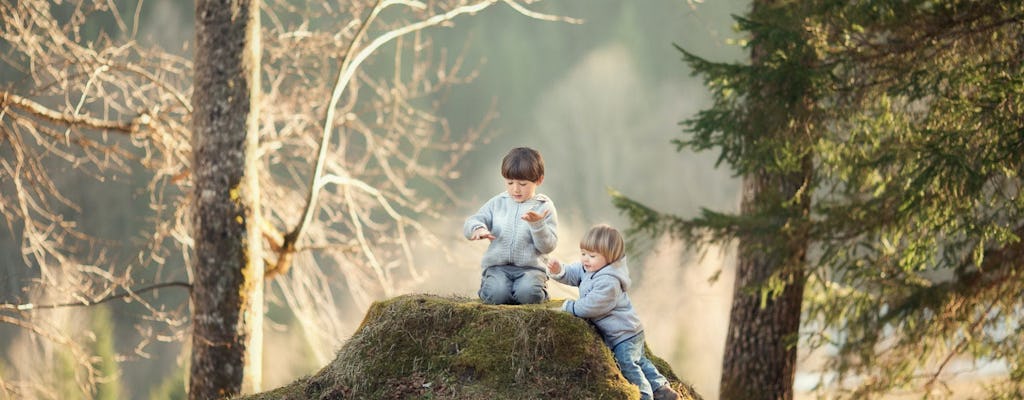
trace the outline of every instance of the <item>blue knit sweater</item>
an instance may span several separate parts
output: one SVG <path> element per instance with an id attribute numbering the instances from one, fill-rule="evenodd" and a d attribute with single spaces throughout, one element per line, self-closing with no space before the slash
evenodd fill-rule
<path id="1" fill-rule="evenodd" d="M 505 191 L 489 199 L 474 215 L 468 217 L 464 224 L 464 235 L 468 240 L 479 227 L 486 227 L 496 238 L 490 244 L 483 256 L 481 263 L 482 268 L 500 265 L 509 265 L 534 268 L 546 271 L 546 266 L 538 258 L 553 251 L 557 244 L 557 217 L 554 204 L 547 196 L 539 194 L 521 203 L 514 201 Z M 543 215 L 546 209 L 548 213 L 542 220 L 532 223 L 526 222 L 520 217 L 531 210 Z"/>

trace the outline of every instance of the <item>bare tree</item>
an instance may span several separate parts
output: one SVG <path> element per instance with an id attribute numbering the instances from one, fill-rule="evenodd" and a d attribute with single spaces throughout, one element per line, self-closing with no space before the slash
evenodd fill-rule
<path id="1" fill-rule="evenodd" d="M 52 368 L 32 369 L 31 363 L 48 365 L 65 356 L 78 365 L 72 379 L 80 392 L 92 393 L 99 383 L 113 378 L 97 369 L 93 342 L 88 323 L 89 309 L 70 305 L 93 305 L 114 300 L 129 300 L 142 311 L 133 344 L 122 349 L 127 359 L 146 357 L 153 341 L 181 341 L 186 324 L 179 304 L 153 302 L 152 293 L 169 286 L 188 287 L 183 273 L 165 270 L 174 249 L 173 242 L 183 209 L 177 208 L 181 180 L 174 177 L 187 169 L 189 104 L 187 79 L 192 67 L 187 60 L 160 50 L 133 45 L 132 29 L 119 17 L 111 29 L 85 28 L 87 20 L 121 13 L 94 3 L 18 1 L 0 3 L 0 77 L 0 212 L 20 254 L 23 266 L 7 265 L 8 276 L 19 277 L 21 292 L 3 292 L 0 322 L 24 328 L 24 338 L 13 338 L 5 352 L 22 353 L 18 369 L 5 371 L 2 390 L 18 398 L 58 398 L 61 383 Z M 103 209 L 117 209 L 127 212 L 145 210 L 150 202 L 153 206 L 144 218 L 103 219 L 117 214 Z M 129 222 L 138 225 L 136 234 L 120 235 L 112 225 Z M 82 195 L 82 190 L 126 194 L 111 204 L 112 197 Z M 130 199 L 132 188 L 146 188 L 140 202 Z"/>
<path id="2" fill-rule="evenodd" d="M 25 333 L 49 348 L 67 349 L 77 360 L 80 391 L 93 392 L 97 383 L 110 378 L 95 370 L 88 331 L 57 323 L 56 313 L 71 312 L 87 316 L 88 305 L 127 299 L 147 310 L 139 319 L 133 357 L 148 357 L 147 346 L 155 340 L 183 342 L 189 333 L 184 302 L 169 302 L 162 293 L 169 285 L 197 290 L 215 278 L 194 231 L 208 223 L 200 203 L 189 194 L 209 189 L 232 196 L 234 187 L 211 186 L 193 153 L 204 147 L 206 124 L 195 120 L 198 110 L 228 99 L 197 97 L 201 89 L 192 87 L 193 64 L 188 59 L 144 43 L 138 35 L 141 9 L 121 10 L 116 2 L 17 0 L 0 4 L 1 71 L 0 122 L 0 210 L 9 231 L 19 240 L 27 273 L 22 293 L 2 297 L 0 322 L 25 328 Z M 459 164 L 491 116 L 484 116 L 479 130 L 452 133 L 438 109 L 446 92 L 474 77 L 460 58 L 434 46 L 424 28 L 449 25 L 458 17 L 502 3 L 532 18 L 572 21 L 531 11 L 518 2 L 492 0 L 475 2 L 354 1 L 341 8 L 324 1 L 298 5 L 282 0 L 263 4 L 262 65 L 248 83 L 261 81 L 262 95 L 246 118 L 246 127 L 257 126 L 259 137 L 251 160 L 258 172 L 245 174 L 253 203 L 228 212 L 243 212 L 249 245 L 265 247 L 266 277 L 274 277 L 282 299 L 297 316 L 312 347 L 329 354 L 345 333 L 337 323 L 339 303 L 354 303 L 361 309 L 374 299 L 396 293 L 404 283 L 426 277 L 414 262 L 415 245 L 440 246 L 421 220 L 432 218 L 455 197 L 447 182 L 457 176 Z M 138 228 L 129 238 L 102 232 L 75 198 L 83 191 L 104 191 L 124 181 L 144 192 L 146 215 L 131 222 Z M 4 391 L 23 397 L 53 397 L 39 377 L 17 376 L 0 381 Z M 259 306 L 259 268 L 254 268 L 242 297 L 251 302 L 231 302 L 223 307 Z M 193 300 L 193 329 L 200 330 L 196 317 L 210 315 Z M 215 390 L 233 394 L 241 383 L 230 383 Z M 248 391 L 260 387 L 257 367 L 252 384 Z M 248 350 L 259 350 L 260 344 L 250 342 Z M 97 19 L 112 21 L 109 25 L 94 24 Z M 238 249 L 240 243 L 216 243 Z M 205 54 L 198 42 L 195 55 Z M 35 378 L 40 385 L 24 385 Z"/>

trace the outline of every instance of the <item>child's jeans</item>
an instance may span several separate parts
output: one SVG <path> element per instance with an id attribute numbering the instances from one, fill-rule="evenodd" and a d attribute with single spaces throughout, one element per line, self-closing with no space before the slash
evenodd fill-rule
<path id="1" fill-rule="evenodd" d="M 641 400 L 652 400 L 654 390 L 668 383 L 667 379 L 661 374 L 650 360 L 644 356 L 644 333 L 640 332 L 632 337 L 616 345 L 612 350 L 615 359 L 623 375 L 629 382 L 638 386 L 641 394 Z"/>
<path id="2" fill-rule="evenodd" d="M 537 304 L 549 300 L 546 286 L 547 274 L 543 271 L 537 268 L 510 266 L 493 266 L 485 268 L 482 274 L 482 280 L 478 295 L 485 304 Z"/>

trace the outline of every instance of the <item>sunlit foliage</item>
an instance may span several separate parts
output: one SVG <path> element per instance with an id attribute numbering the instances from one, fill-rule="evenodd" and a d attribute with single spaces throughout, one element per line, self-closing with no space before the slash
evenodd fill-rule
<path id="1" fill-rule="evenodd" d="M 1024 275 L 1024 200 L 1021 196 L 1024 163 L 1024 3 L 991 1 L 873 1 L 853 2 L 824 1 L 780 2 L 765 11 L 737 18 L 739 28 L 758 40 L 797 41 L 808 53 L 779 51 L 765 69 L 709 61 L 683 50 L 684 59 L 714 92 L 715 105 L 683 123 L 689 134 L 677 142 L 681 147 L 720 151 L 721 162 L 740 174 L 762 170 L 784 171 L 805 151 L 813 152 L 815 176 L 806 189 L 813 197 L 812 213 L 787 229 L 808 229 L 813 248 L 807 267 L 802 344 L 829 352 L 820 390 L 832 397 L 865 398 L 882 393 L 909 392 L 944 397 L 956 394 L 950 383 L 959 376 L 986 371 L 971 384 L 994 398 L 1016 398 L 1024 394 L 1024 323 Z M 812 128 L 803 135 L 763 140 L 745 124 L 759 87 L 768 82 L 805 83 L 812 100 Z M 772 235 L 776 232 L 758 230 L 771 215 L 733 215 L 709 211 L 694 220 L 665 215 L 621 197 L 616 202 L 633 217 L 635 229 L 649 233 L 672 232 L 695 242 L 727 239 L 747 234 Z M 778 117 L 806 123 L 799 113 L 784 110 Z M 783 210 L 790 199 L 781 199 L 774 208 Z"/>

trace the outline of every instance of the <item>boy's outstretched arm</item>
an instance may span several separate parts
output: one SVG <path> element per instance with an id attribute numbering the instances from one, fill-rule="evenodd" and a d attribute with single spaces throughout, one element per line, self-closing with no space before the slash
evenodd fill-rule
<path id="1" fill-rule="evenodd" d="M 547 207 L 541 212 L 534 210 L 529 211 L 522 216 L 523 220 L 527 221 L 530 227 L 534 246 L 540 254 L 547 254 L 553 252 L 557 245 L 557 213 L 552 204 L 548 203 Z"/>
<path id="2" fill-rule="evenodd" d="M 582 279 L 582 266 L 579 262 L 568 264 L 562 264 L 553 258 L 548 264 L 548 277 L 560 283 L 572 286 L 579 286 Z M 557 262 L 558 266 L 554 268 L 552 264 L 556 264 Z"/>
<path id="3" fill-rule="evenodd" d="M 484 204 L 477 212 L 466 219 L 463 227 L 465 239 L 476 240 L 486 238 L 493 240 L 495 238 L 490 231 L 493 213 L 492 208 L 493 199 Z M 485 231 L 487 235 L 482 235 L 481 228 Z"/>
<path id="4" fill-rule="evenodd" d="M 522 218 L 524 220 L 531 223 L 539 221 L 546 217 L 550 212 L 550 210 L 546 210 L 541 214 L 534 210 L 530 210 L 523 215 Z"/>
<path id="5" fill-rule="evenodd" d="M 480 227 L 474 230 L 469 240 L 477 240 L 484 239 L 495 240 L 496 236 L 491 233 L 486 227 Z"/>
<path id="6" fill-rule="evenodd" d="M 577 300 L 568 300 L 563 304 L 563 308 L 578 317 L 587 318 L 596 318 L 606 315 L 614 309 L 616 302 L 622 290 L 618 280 L 609 279 L 596 282 L 594 288 L 585 295 Z"/>
<path id="7" fill-rule="evenodd" d="M 562 275 L 562 270 L 561 263 L 556 259 L 551 259 L 548 264 L 548 274 L 554 276 L 558 276 Z"/>

